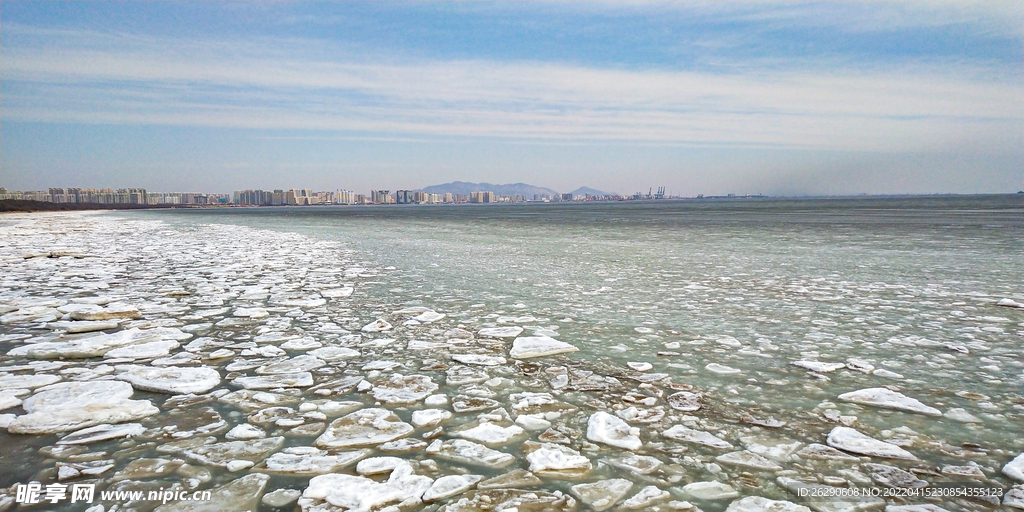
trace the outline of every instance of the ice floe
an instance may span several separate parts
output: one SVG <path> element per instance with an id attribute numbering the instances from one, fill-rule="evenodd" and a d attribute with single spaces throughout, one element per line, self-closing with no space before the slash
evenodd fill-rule
<path id="1" fill-rule="evenodd" d="M 886 388 L 868 388 L 842 394 L 838 396 L 840 400 L 859 404 L 910 412 L 933 416 L 943 416 L 940 410 L 926 405 L 917 400 Z"/>
<path id="2" fill-rule="evenodd" d="M 676 425 L 661 433 L 667 438 L 705 446 L 718 449 L 732 449 L 733 445 L 708 432 L 688 428 L 682 425 Z"/>
<path id="3" fill-rule="evenodd" d="M 1006 476 L 1012 479 L 1020 482 L 1024 482 L 1024 452 L 1007 463 L 1002 468 L 1002 473 Z"/>
<path id="4" fill-rule="evenodd" d="M 22 406 L 28 413 L 15 418 L 8 427 L 9 433 L 22 434 L 44 434 L 66 432 L 107 423 L 120 423 L 132 421 L 158 414 L 159 410 L 149 400 L 129 400 L 133 392 L 131 385 L 116 381 L 92 381 L 90 382 L 61 382 L 40 389 L 32 396 L 24 400 Z"/>
<path id="5" fill-rule="evenodd" d="M 116 366 L 117 373 L 116 378 L 128 382 L 135 388 L 140 390 L 176 394 L 185 394 L 190 393 L 199 394 L 204 393 L 218 386 L 222 380 L 219 373 L 216 369 L 201 367 L 196 368 L 186 367 L 152 367 L 132 365 Z"/>
<path id="6" fill-rule="evenodd" d="M 571 487 L 571 492 L 586 505 L 597 511 L 603 511 L 615 505 L 622 500 L 633 486 L 633 482 L 621 478 L 619 479 L 610 479 L 592 483 L 578 484 Z"/>
<path id="7" fill-rule="evenodd" d="M 514 340 L 510 355 L 513 359 L 522 359 L 539 357 L 579 351 L 577 347 L 546 336 L 534 336 L 530 337 L 519 337 Z"/>
<path id="8" fill-rule="evenodd" d="M 458 463 L 497 469 L 509 466 L 516 461 L 515 457 L 509 454 L 491 449 L 481 444 L 463 439 L 456 439 L 452 440 L 436 440 L 426 448 L 426 453 L 434 457 Z"/>
<path id="9" fill-rule="evenodd" d="M 590 416 L 587 428 L 587 438 L 592 441 L 629 450 L 638 450 L 642 445 L 641 441 L 638 436 L 639 431 L 630 427 L 627 423 L 616 417 L 599 410 Z"/>
<path id="10" fill-rule="evenodd" d="M 852 428 L 846 427 L 835 427 L 828 435 L 827 439 L 828 445 L 834 448 L 848 452 L 875 457 L 914 460 L 918 459 L 912 454 L 896 445 L 872 438 Z"/>
<path id="11" fill-rule="evenodd" d="M 327 428 L 325 432 L 316 439 L 315 443 L 318 447 L 330 449 L 338 449 L 379 445 L 411 434 L 413 430 L 412 426 L 400 420 L 397 415 L 386 409 L 378 408 L 367 408 L 349 414 L 333 421 Z"/>
<path id="12" fill-rule="evenodd" d="M 590 459 L 582 455 L 577 451 L 562 445 L 551 443 L 543 443 L 527 455 L 526 459 L 529 463 L 529 470 L 534 473 L 556 477 L 569 478 L 582 476 L 589 472 L 593 467 Z"/>

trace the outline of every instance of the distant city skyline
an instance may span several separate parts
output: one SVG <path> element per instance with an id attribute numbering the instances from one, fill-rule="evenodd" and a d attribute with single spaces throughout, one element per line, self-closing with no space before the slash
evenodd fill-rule
<path id="1" fill-rule="evenodd" d="M 627 195 L 661 185 L 681 196 L 740 194 L 795 195 L 1016 192 L 1024 183 L 1024 2 L 936 3 L 358 3 L 250 2 L 154 3 L 16 2 L 3 4 L 0 71 L 0 188 L 34 191 L 51 187 L 118 188 L 129 185 L 154 190 L 194 190 L 225 194 L 247 188 L 288 189 L 299 183 L 316 190 L 414 190 L 450 181 L 533 184 L 562 192 L 585 186 Z"/>

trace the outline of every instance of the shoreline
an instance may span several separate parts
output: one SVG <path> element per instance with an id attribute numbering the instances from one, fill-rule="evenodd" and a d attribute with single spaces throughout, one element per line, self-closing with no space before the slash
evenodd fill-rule
<path id="1" fill-rule="evenodd" d="M 0 201 L 0 214 L 11 213 L 61 212 L 80 211 L 113 210 L 167 209 L 172 208 L 187 208 L 189 205 L 155 205 L 121 204 L 81 203 L 53 203 L 41 201 L 6 199 Z"/>
<path id="2" fill-rule="evenodd" d="M 219 204 L 200 205 L 196 204 L 162 204 L 152 205 L 130 204 L 75 203 L 53 203 L 41 201 L 5 199 L 0 201 L 0 214 L 13 213 L 31 213 L 53 211 L 83 211 L 180 209 L 259 208 L 318 207 L 356 207 L 377 206 L 400 207 L 441 206 L 460 206 L 565 205 L 623 203 L 709 202 L 760 201 L 850 200 L 891 199 L 923 199 L 934 198 L 1024 196 L 1024 191 L 1019 192 L 970 194 L 945 193 L 929 194 L 879 194 L 833 195 L 779 196 L 757 195 L 731 196 L 680 197 L 660 199 L 608 199 L 600 199 L 584 201 L 527 201 L 512 203 L 470 203 L 398 204 L 379 203 L 365 204 L 332 204 L 283 205 Z"/>

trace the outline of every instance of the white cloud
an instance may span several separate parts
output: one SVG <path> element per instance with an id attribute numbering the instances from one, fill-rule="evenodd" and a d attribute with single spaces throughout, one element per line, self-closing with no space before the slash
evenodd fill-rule
<path id="1" fill-rule="evenodd" d="M 190 42 L 146 36 L 41 30 L 17 25 L 6 29 L 29 43 L 6 48 L 0 68 L 6 82 L 3 115 L 6 120 L 86 123 L 177 125 L 327 131 L 379 136 L 489 137 L 563 142 L 614 140 L 653 143 L 879 151 L 939 151 L 954 141 L 989 141 L 998 147 L 1020 145 L 1024 114 L 1020 77 L 992 68 L 926 66 L 865 70 L 839 69 L 826 74 L 795 69 L 740 69 L 732 73 L 600 68 L 538 62 L 450 61 L 381 62 L 329 47 L 318 41 L 276 40 Z"/>

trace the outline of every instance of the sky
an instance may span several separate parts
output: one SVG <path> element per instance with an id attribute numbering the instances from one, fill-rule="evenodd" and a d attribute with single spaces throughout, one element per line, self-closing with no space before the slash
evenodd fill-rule
<path id="1" fill-rule="evenodd" d="M 247 188 L 308 188 L 319 190 L 413 189 L 451 181 L 534 184 L 564 192 L 583 186 L 626 194 L 664 185 L 671 195 L 765 194 L 795 195 L 1016 192 L 1024 187 L 1024 1 L 960 2 L 679 2 L 494 2 L 16 2 L 2 2 L 0 23 L 0 186 L 20 190 L 54 187 L 142 187 L 156 191 L 228 192 Z"/>

